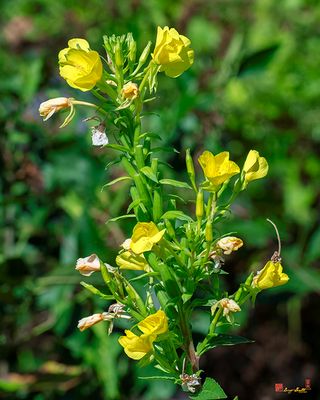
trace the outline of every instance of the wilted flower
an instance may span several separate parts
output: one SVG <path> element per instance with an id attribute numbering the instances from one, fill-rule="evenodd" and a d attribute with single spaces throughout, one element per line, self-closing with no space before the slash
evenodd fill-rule
<path id="1" fill-rule="evenodd" d="M 152 57 L 155 63 L 161 66 L 160 71 L 164 71 L 167 76 L 174 78 L 179 76 L 193 64 L 194 58 L 194 51 L 190 47 L 191 42 L 188 38 L 180 34 L 173 28 L 169 29 L 167 26 L 163 28 L 158 27 L 157 36 L 154 52 L 152 53 Z"/>
<path id="2" fill-rule="evenodd" d="M 97 108 L 94 104 L 87 102 L 75 100 L 74 98 L 59 97 L 57 98 L 53 98 L 41 103 L 39 107 L 39 112 L 40 116 L 44 117 L 42 121 L 46 121 L 56 112 L 70 107 L 70 111 L 60 128 L 65 127 L 73 118 L 75 114 L 75 109 L 74 105 L 84 105 Z"/>
<path id="3" fill-rule="evenodd" d="M 91 128 L 92 136 L 92 145 L 95 146 L 103 146 L 108 144 L 109 142 L 108 138 L 105 132 L 105 125 L 101 123 L 100 124 Z"/>
<path id="4" fill-rule="evenodd" d="M 62 109 L 64 109 L 72 106 L 72 98 L 60 97 L 56 98 L 53 98 L 41 103 L 39 107 L 39 113 L 42 118 L 43 116 L 43 121 L 47 121 L 54 113 Z"/>
<path id="5" fill-rule="evenodd" d="M 243 188 L 245 188 L 249 182 L 258 179 L 262 178 L 266 176 L 268 172 L 268 164 L 265 158 L 259 156 L 259 152 L 255 150 L 250 150 L 248 154 L 245 162 L 243 168 L 243 177 L 244 179 Z"/>
<path id="6" fill-rule="evenodd" d="M 75 269 L 79 271 L 82 275 L 86 276 L 90 276 L 93 272 L 100 271 L 100 260 L 96 254 L 93 254 L 89 256 L 84 258 L 79 258 L 76 265 Z"/>
<path id="7" fill-rule="evenodd" d="M 85 40 L 76 38 L 68 41 L 68 47 L 60 51 L 58 56 L 60 68 L 60 74 L 67 82 L 71 87 L 85 91 L 91 90 L 101 78 L 103 70 L 102 63 L 99 55 L 96 51 L 90 50 L 89 43 Z"/>
<path id="8" fill-rule="evenodd" d="M 233 322 L 233 318 L 232 313 L 238 312 L 242 310 L 241 309 L 239 305 L 232 299 L 226 298 L 224 298 L 212 305 L 211 310 L 211 311 L 213 315 L 218 306 L 219 307 L 223 310 L 223 316 L 231 323 Z"/>
<path id="9" fill-rule="evenodd" d="M 143 255 L 144 254 L 140 255 L 136 254 L 131 251 L 125 251 L 117 256 L 116 259 L 116 263 L 119 267 L 120 269 L 135 270 L 149 270 L 149 266 L 146 260 Z"/>
<path id="10" fill-rule="evenodd" d="M 137 84 L 132 82 L 129 82 L 125 84 L 122 89 L 122 94 L 125 99 L 127 99 L 132 100 L 137 98 L 139 94 L 139 89 Z"/>
<path id="11" fill-rule="evenodd" d="M 152 250 L 153 245 L 159 242 L 165 233 L 165 229 L 159 231 L 156 225 L 152 222 L 138 222 L 134 228 L 131 240 L 130 247 L 133 252 L 137 254 L 140 254 L 144 252 Z"/>
<path id="12" fill-rule="evenodd" d="M 226 255 L 227 255 L 231 254 L 234 251 L 238 250 L 239 248 L 243 246 L 243 242 L 240 238 L 229 236 L 225 237 L 224 237 L 217 242 L 217 247 L 218 247 L 224 251 L 222 252 Z"/>
<path id="13" fill-rule="evenodd" d="M 229 160 L 229 152 L 222 152 L 214 156 L 210 151 L 204 151 L 198 160 L 203 170 L 205 177 L 209 180 L 209 185 L 206 185 L 204 188 L 210 191 L 216 191 L 221 184 L 228 180 L 233 176 L 239 173 L 240 169 L 236 163 Z"/>
<path id="14" fill-rule="evenodd" d="M 81 332 L 89 328 L 99 322 L 103 321 L 104 320 L 109 320 L 108 313 L 96 313 L 98 314 L 94 314 L 88 317 L 83 318 L 80 320 L 79 321 L 77 326 Z"/>
<path id="15" fill-rule="evenodd" d="M 155 335 L 159 335 L 167 332 L 168 330 L 168 320 L 165 313 L 161 310 L 159 310 L 154 314 L 152 314 L 145 318 L 145 319 L 138 323 L 138 327 L 144 334 Z"/>
<path id="16" fill-rule="evenodd" d="M 262 270 L 258 271 L 256 276 L 254 277 L 252 282 L 253 286 L 261 290 L 283 285 L 287 283 L 289 279 L 288 275 L 282 272 L 283 268 L 280 262 L 270 260 L 265 265 Z"/>
<path id="17" fill-rule="evenodd" d="M 185 373 L 184 373 L 180 375 L 182 389 L 189 392 L 194 393 L 196 392 L 197 388 L 199 388 L 201 384 L 201 378 L 195 374 L 189 375 Z"/>
<path id="18" fill-rule="evenodd" d="M 124 349 L 127 356 L 135 360 L 139 360 L 152 350 L 152 344 L 156 337 L 155 335 L 151 335 L 143 334 L 140 336 L 135 335 L 134 333 L 129 330 L 125 330 L 126 336 L 121 336 L 118 340 L 120 344 Z"/>

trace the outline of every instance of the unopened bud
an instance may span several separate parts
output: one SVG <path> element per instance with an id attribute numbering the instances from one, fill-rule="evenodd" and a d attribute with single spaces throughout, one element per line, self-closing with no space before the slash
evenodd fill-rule
<path id="1" fill-rule="evenodd" d="M 208 219 L 205 229 L 205 238 L 207 242 L 212 242 L 213 238 L 212 227 L 212 222 L 209 220 Z"/>
<path id="2" fill-rule="evenodd" d="M 139 60 L 138 64 L 141 66 L 146 62 L 149 55 L 152 43 L 150 40 L 148 43 L 141 54 Z"/>
<path id="3" fill-rule="evenodd" d="M 195 179 L 195 172 L 194 167 L 193 160 L 190 153 L 190 149 L 187 149 L 186 152 L 186 163 L 187 171 L 190 181 L 191 182 L 194 189 L 195 190 L 197 191 Z"/>
<path id="4" fill-rule="evenodd" d="M 201 190 L 199 190 L 197 194 L 196 203 L 196 217 L 201 219 L 204 213 L 204 198 L 203 191 Z"/>
<path id="5" fill-rule="evenodd" d="M 79 258 L 76 265 L 75 269 L 85 276 L 89 276 L 93 273 L 97 271 L 100 271 L 100 260 L 97 256 L 96 254 L 93 254 L 89 256 L 84 258 Z"/>

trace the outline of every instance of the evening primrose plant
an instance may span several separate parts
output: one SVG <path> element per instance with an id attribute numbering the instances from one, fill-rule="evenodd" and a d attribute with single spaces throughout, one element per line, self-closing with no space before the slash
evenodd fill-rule
<path id="1" fill-rule="evenodd" d="M 92 128 L 92 144 L 117 151 L 119 155 L 113 163 L 121 163 L 125 175 L 107 183 L 106 188 L 125 179 L 130 182 L 128 214 L 115 217 L 111 221 L 127 218 L 133 219 L 135 223 L 131 236 L 122 243 L 115 259 L 101 260 L 96 253 L 77 260 L 76 270 L 85 277 L 99 273 L 106 285 L 103 292 L 87 282 L 80 282 L 87 290 L 106 301 L 106 309 L 79 320 L 78 328 L 82 331 L 98 323 L 106 324 L 106 333 L 111 334 L 119 318 L 128 326 L 118 340 L 128 357 L 139 362 L 140 366 L 152 364 L 164 373 L 160 378 L 173 380 L 194 399 L 205 400 L 227 397 L 216 381 L 210 378 L 201 381 L 200 357 L 214 347 L 249 342 L 245 338 L 221 333 L 219 327 L 233 326 L 244 302 L 255 299 L 260 291 L 284 284 L 289 280 L 281 265 L 279 233 L 275 226 L 279 241 L 279 249 L 259 272 L 250 274 L 233 294 L 223 290 L 221 282 L 227 274 L 223 269 L 225 259 L 244 244 L 238 237 L 217 233 L 216 224 L 224 219 L 237 196 L 255 180 L 265 177 L 268 171 L 268 162 L 255 150 L 250 150 L 241 169 L 226 150 L 217 154 L 206 150 L 197 159 L 203 173 L 196 177 L 194 162 L 189 150 L 185 151 L 188 182 L 163 177 L 154 142 L 158 135 L 144 129 L 142 123 L 144 104 L 154 99 L 158 86 L 157 75 L 163 73 L 170 78 L 176 78 L 193 65 L 194 53 L 189 39 L 170 27 L 158 28 L 154 48 L 150 41 L 140 54 L 131 34 L 119 36 L 103 36 L 104 52 L 101 56 L 83 39 L 71 39 L 59 55 L 60 74 L 70 86 L 83 92 L 90 91 L 96 101 L 90 102 L 62 97 L 47 100 L 40 105 L 39 112 L 46 120 L 63 109 L 70 111 L 60 127 L 65 126 L 73 119 L 78 106 L 88 107 L 89 116 L 84 122 L 97 121 Z M 193 336 L 191 321 L 195 310 L 206 310 L 208 317 L 207 335 L 196 343 Z M 183 188 L 193 193 L 194 207 L 191 213 L 180 207 L 174 188 Z M 108 133 L 111 126 L 115 127 L 113 141 L 109 143 Z M 225 193 L 232 193 L 227 202 Z"/>

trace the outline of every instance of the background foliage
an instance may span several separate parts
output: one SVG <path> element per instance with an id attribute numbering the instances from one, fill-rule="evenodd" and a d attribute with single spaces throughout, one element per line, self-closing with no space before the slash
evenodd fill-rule
<path id="1" fill-rule="evenodd" d="M 81 290 L 79 274 L 74 271 L 75 260 L 95 252 L 107 261 L 112 262 L 118 245 L 127 237 L 133 225 L 104 223 L 126 209 L 128 187 L 123 183 L 101 192 L 102 185 L 122 172 L 116 167 L 105 170 L 106 164 L 116 156 L 111 152 L 92 148 L 88 128 L 80 121 L 87 116 L 79 110 L 78 117 L 66 129 L 58 130 L 62 116 L 53 117 L 45 126 L 39 118 L 37 109 L 41 101 L 58 96 L 78 96 L 58 75 L 57 54 L 70 37 L 86 37 L 94 49 L 102 51 L 102 35 L 132 31 L 141 47 L 154 38 L 157 24 L 173 26 L 191 38 L 196 57 L 193 68 L 176 80 L 166 78 L 160 79 L 159 97 L 152 107 L 158 114 L 146 117 L 145 124 L 162 137 L 162 144 L 177 148 L 180 154 L 166 153 L 161 156 L 175 168 L 167 175 L 184 174 L 184 149 L 189 146 L 196 157 L 205 147 L 215 153 L 225 149 L 232 153 L 232 159 L 241 164 L 249 149 L 255 148 L 269 160 L 270 172 L 267 179 L 253 183 L 238 201 L 227 225 L 218 227 L 225 232 L 236 231 L 247 245 L 228 261 L 230 287 L 234 287 L 248 270 L 262 267 L 275 248 L 274 232 L 264 218 L 271 218 L 277 223 L 283 239 L 283 263 L 292 280 L 285 287 L 267 291 L 259 299 L 255 310 L 245 310 L 241 317 L 244 326 L 240 333 L 256 340 L 255 344 L 214 350 L 205 358 L 203 368 L 221 384 L 229 395 L 257 399 L 274 399 L 274 383 L 282 382 L 289 387 L 302 386 L 305 378 L 312 378 L 313 396 L 318 392 L 320 349 L 318 335 L 320 230 L 319 226 L 320 58 L 319 3 L 315 0 L 262 0 L 168 1 L 144 0 L 118 1 L 84 0 L 74 1 L 17 0 L 0 4 L 1 35 L 0 62 L 1 188 L 1 268 L 0 307 L 2 318 L 0 377 L 0 397 L 10 399 L 83 399 L 93 396 L 103 399 L 156 399 L 183 398 L 169 385 L 136 378 L 151 371 L 138 369 L 124 357 L 115 335 L 107 338 L 103 325 L 98 325 L 88 332 L 79 333 L 75 326 L 80 318 L 103 309 L 105 305 Z M 197 333 L 201 335 L 204 316 L 200 312 L 193 320 Z"/>

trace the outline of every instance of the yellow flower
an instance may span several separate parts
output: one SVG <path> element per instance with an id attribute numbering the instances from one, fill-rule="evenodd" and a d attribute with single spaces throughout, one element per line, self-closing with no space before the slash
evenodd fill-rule
<path id="1" fill-rule="evenodd" d="M 154 52 L 152 53 L 152 57 L 155 63 L 161 66 L 160 71 L 164 71 L 167 76 L 174 78 L 179 76 L 193 64 L 194 58 L 194 51 L 188 47 L 192 44 L 188 38 L 180 34 L 173 28 L 169 29 L 166 25 L 164 28 L 158 27 L 157 36 Z"/>
<path id="2" fill-rule="evenodd" d="M 159 310 L 154 314 L 150 315 L 140 322 L 138 324 L 139 329 L 145 334 L 152 335 L 159 335 L 167 332 L 168 330 L 168 321 L 165 313 L 161 310 Z"/>
<path id="3" fill-rule="evenodd" d="M 125 353 L 131 358 L 135 360 L 139 360 L 152 350 L 152 344 L 156 337 L 157 336 L 143 334 L 140 336 L 135 335 L 134 333 L 129 330 L 125 330 L 126 336 L 121 336 L 118 340 L 120 344 L 124 349 Z"/>
<path id="4" fill-rule="evenodd" d="M 258 272 L 256 276 L 253 279 L 253 286 L 261 290 L 283 285 L 287 283 L 289 279 L 288 275 L 282 272 L 283 268 L 280 262 L 275 262 L 271 260 L 266 263 L 266 264 L 262 270 Z"/>
<path id="5" fill-rule="evenodd" d="M 228 236 L 221 239 L 217 242 L 217 246 L 222 250 L 225 255 L 229 255 L 230 254 L 234 251 L 238 250 L 239 248 L 243 246 L 243 242 L 240 238 L 229 236 Z"/>
<path id="6" fill-rule="evenodd" d="M 116 259 L 116 263 L 119 267 L 120 269 L 135 270 L 143 270 L 147 271 L 149 270 L 149 266 L 146 260 L 143 255 L 134 254 L 132 251 L 125 251 L 117 256 Z"/>
<path id="7" fill-rule="evenodd" d="M 229 152 L 222 152 L 214 156 L 210 151 L 204 151 L 198 160 L 203 170 L 205 177 L 209 180 L 210 184 L 206 189 L 215 191 L 221 184 L 228 180 L 233 176 L 240 172 L 238 165 L 234 162 L 229 160 Z"/>
<path id="8" fill-rule="evenodd" d="M 259 152 L 255 150 L 250 150 L 248 154 L 245 162 L 243 168 L 244 183 L 244 187 L 246 187 L 248 183 L 248 182 L 265 177 L 267 175 L 268 171 L 268 164 L 265 158 L 259 156 Z"/>
<path id="9" fill-rule="evenodd" d="M 154 244 L 158 243 L 161 239 L 165 233 L 165 229 L 159 231 L 156 225 L 152 222 L 140 222 L 133 228 L 133 234 L 131 239 L 130 248 L 134 253 L 139 254 L 151 250 Z"/>
<path id="10" fill-rule="evenodd" d="M 91 90 L 101 78 L 103 69 L 101 60 L 99 54 L 95 51 L 90 50 L 89 43 L 83 39 L 72 39 L 67 42 L 69 47 L 60 51 L 58 56 L 60 68 L 60 74 L 67 82 L 71 87 L 85 91 Z"/>

